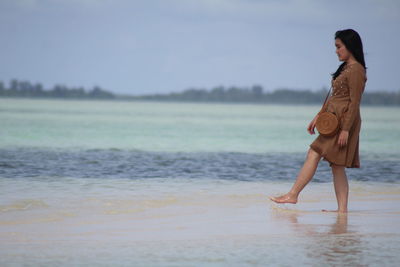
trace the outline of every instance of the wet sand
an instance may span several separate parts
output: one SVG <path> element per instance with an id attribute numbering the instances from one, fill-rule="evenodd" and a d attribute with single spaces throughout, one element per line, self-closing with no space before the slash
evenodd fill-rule
<path id="1" fill-rule="evenodd" d="M 65 179 L 58 181 L 25 180 L 15 181 L 3 179 L 0 186 L 7 191 L 1 196 L 0 211 L 0 266 L 10 266 L 26 264 L 47 266 L 76 264 L 106 266 L 150 265 L 195 266 L 207 264 L 212 266 L 245 265 L 332 265 L 376 265 L 395 266 L 400 259 L 400 188 L 398 184 L 350 182 L 350 200 L 349 213 L 345 215 L 321 212 L 321 209 L 336 209 L 336 203 L 332 183 L 311 183 L 304 191 L 297 204 L 276 204 L 268 200 L 268 195 L 277 195 L 284 192 L 290 187 L 291 183 L 264 182 L 176 180 L 166 182 L 158 179 L 138 181 L 125 180 Z"/>

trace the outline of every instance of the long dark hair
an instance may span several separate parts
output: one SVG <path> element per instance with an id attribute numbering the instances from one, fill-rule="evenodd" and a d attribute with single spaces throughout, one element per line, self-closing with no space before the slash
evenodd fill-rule
<path id="1" fill-rule="evenodd" d="M 335 39 L 339 39 L 342 41 L 346 48 L 362 66 L 366 69 L 366 67 L 364 57 L 363 46 L 360 35 L 354 30 L 352 29 L 347 29 L 345 30 L 340 30 L 335 33 Z M 344 61 L 332 75 L 333 79 L 335 79 L 339 76 L 343 69 L 346 63 Z"/>

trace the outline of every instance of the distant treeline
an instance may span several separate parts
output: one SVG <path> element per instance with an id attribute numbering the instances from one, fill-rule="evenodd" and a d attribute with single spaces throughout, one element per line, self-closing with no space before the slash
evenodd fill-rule
<path id="1" fill-rule="evenodd" d="M 0 97 L 18 97 L 41 98 L 56 98 L 79 99 L 109 99 L 132 100 L 165 101 L 200 102 L 261 103 L 300 104 L 322 104 L 328 90 L 325 88 L 315 92 L 308 90 L 279 89 L 272 92 L 264 92 L 263 87 L 259 85 L 255 85 L 251 87 L 227 87 L 219 86 L 210 90 L 193 88 L 185 90 L 179 93 L 159 94 L 144 95 L 140 96 L 122 95 L 116 95 L 97 86 L 87 91 L 83 87 L 71 88 L 61 85 L 56 85 L 50 89 L 44 89 L 40 83 L 35 84 L 25 81 L 19 81 L 14 79 L 10 81 L 8 88 L 0 81 Z M 396 92 L 364 92 L 362 99 L 362 103 L 366 105 L 381 105 L 400 106 L 400 91 Z"/>
<path id="2" fill-rule="evenodd" d="M 226 88 L 222 86 L 216 87 L 210 90 L 204 89 L 198 89 L 194 88 L 188 89 L 180 93 L 160 94 L 148 95 L 136 97 L 137 98 L 145 100 L 187 101 L 210 102 L 232 102 L 265 103 L 300 103 L 304 104 L 311 103 L 319 103 L 323 97 L 323 95 L 327 93 L 327 90 L 322 90 L 318 92 L 314 92 L 306 90 L 300 91 L 296 90 L 284 89 L 275 90 L 274 92 L 268 93 L 263 92 L 263 86 L 255 85 L 249 88 L 235 87 L 230 87 Z"/>
<path id="3" fill-rule="evenodd" d="M 72 88 L 62 85 L 56 85 L 50 89 L 44 89 L 41 83 L 33 84 L 27 81 L 19 81 L 15 79 L 10 81 L 8 89 L 0 80 L 0 96 L 7 97 L 16 97 L 39 98 L 62 98 L 85 99 L 110 99 L 115 98 L 114 94 L 103 89 L 98 86 L 94 86 L 91 90 L 86 90 L 82 87 Z"/>
<path id="4" fill-rule="evenodd" d="M 210 90 L 202 89 L 188 89 L 180 93 L 157 94 L 131 97 L 135 99 L 164 101 L 219 102 L 232 102 L 255 103 L 262 103 L 297 104 L 322 104 L 328 92 L 329 91 L 325 88 L 315 92 L 308 90 L 278 89 L 272 92 L 263 92 L 263 87 L 256 85 L 248 88 L 231 87 L 227 88 L 220 86 Z M 388 105 L 392 106 L 396 105 L 400 105 L 400 91 L 398 92 L 365 92 L 362 97 L 362 104 L 369 105 Z"/>

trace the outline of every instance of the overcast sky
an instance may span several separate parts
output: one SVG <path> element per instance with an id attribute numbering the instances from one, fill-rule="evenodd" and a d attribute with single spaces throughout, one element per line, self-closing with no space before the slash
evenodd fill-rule
<path id="1" fill-rule="evenodd" d="M 367 91 L 400 91 L 400 0 L 334 0 L 183 0 L 0 0 L 0 80 L 8 84 L 11 78 L 43 83 L 46 89 L 56 84 L 71 86 L 83 86 L 88 89 L 96 85 L 117 93 L 140 94 L 177 92 L 189 88 L 210 88 L 220 85 L 228 87 L 233 85 L 250 87 L 255 84 L 262 85 L 266 91 L 282 88 L 319 90 L 330 85 L 330 75 L 339 65 L 334 46 L 334 34 L 336 30 L 350 28 L 357 30 L 363 39 L 368 74 Z"/>

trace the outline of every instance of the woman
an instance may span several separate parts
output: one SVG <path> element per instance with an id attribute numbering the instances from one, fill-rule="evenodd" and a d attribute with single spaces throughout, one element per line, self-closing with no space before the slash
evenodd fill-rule
<path id="1" fill-rule="evenodd" d="M 336 212 L 347 213 L 348 197 L 348 183 L 345 168 L 360 168 L 359 151 L 359 134 L 361 126 L 360 107 L 361 97 L 365 87 L 366 79 L 366 69 L 364 57 L 362 41 L 358 33 L 351 29 L 336 31 L 335 39 L 336 52 L 339 60 L 343 62 L 332 76 L 332 92 L 328 100 L 324 105 L 322 109 L 335 113 L 340 120 L 340 128 L 338 132 L 335 136 L 329 137 L 319 135 L 311 145 L 305 162 L 297 177 L 296 181 L 288 193 L 278 197 L 270 197 L 271 200 L 277 203 L 297 203 L 298 195 L 311 179 L 315 173 L 318 164 L 321 158 L 329 162 L 333 175 L 334 185 L 338 206 Z M 309 124 L 307 129 L 310 134 L 315 134 L 314 130 L 318 116 L 318 113 Z"/>

